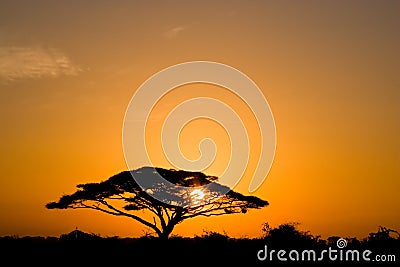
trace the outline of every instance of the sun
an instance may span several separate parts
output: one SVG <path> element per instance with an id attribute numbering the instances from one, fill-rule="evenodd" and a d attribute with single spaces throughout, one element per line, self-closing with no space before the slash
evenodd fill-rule
<path id="1" fill-rule="evenodd" d="M 197 205 L 200 204 L 201 200 L 203 199 L 205 195 L 203 191 L 200 189 L 196 189 L 194 190 L 190 193 L 193 204 Z"/>
<path id="2" fill-rule="evenodd" d="M 192 191 L 190 195 L 191 195 L 193 199 L 199 200 L 203 199 L 205 194 L 203 192 L 201 189 L 196 189 Z"/>

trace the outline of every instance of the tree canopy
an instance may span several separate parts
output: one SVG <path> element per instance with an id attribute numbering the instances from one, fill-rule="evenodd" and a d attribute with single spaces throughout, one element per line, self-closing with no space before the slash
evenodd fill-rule
<path id="1" fill-rule="evenodd" d="M 218 178 L 214 176 L 208 176 L 201 172 L 192 172 L 180 170 L 147 167 L 143 167 L 136 170 L 122 172 L 113 176 L 106 180 L 96 183 L 77 184 L 78 191 L 69 195 L 64 195 L 56 202 L 46 204 L 47 209 L 91 209 L 117 216 L 125 216 L 133 219 L 148 227 L 161 238 L 168 238 L 176 225 L 187 219 L 199 216 L 218 216 L 228 214 L 245 213 L 250 209 L 258 209 L 267 206 L 268 202 L 257 197 L 243 195 L 232 190 L 225 194 L 221 194 L 218 192 L 227 192 L 226 187 L 217 183 Z M 170 192 L 169 195 L 178 195 L 176 205 L 166 203 L 156 199 L 151 196 L 154 190 L 163 190 L 163 184 L 154 185 L 151 189 L 143 190 L 134 179 L 147 179 L 156 172 L 171 183 L 189 188 L 189 192 Z M 212 183 L 216 186 L 209 187 L 207 193 L 200 187 Z M 139 216 L 137 211 L 147 211 L 149 216 Z"/>

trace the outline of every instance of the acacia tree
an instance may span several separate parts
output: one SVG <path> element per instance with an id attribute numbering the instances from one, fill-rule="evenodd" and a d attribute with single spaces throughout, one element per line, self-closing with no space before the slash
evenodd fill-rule
<path id="1" fill-rule="evenodd" d="M 144 167 L 139 169 L 131 171 L 125 171 L 113 176 L 106 180 L 98 183 L 90 183 L 77 185 L 78 190 L 74 193 L 69 195 L 64 195 L 56 202 L 52 202 L 45 205 L 49 209 L 91 209 L 117 216 L 125 216 L 133 219 L 152 229 L 160 238 L 167 239 L 177 224 L 187 219 L 199 216 L 219 216 L 227 214 L 246 213 L 248 209 L 257 209 L 267 206 L 268 202 L 257 197 L 253 196 L 246 196 L 231 190 L 212 201 L 203 201 L 206 195 L 214 192 L 203 192 L 197 187 L 208 184 L 212 182 L 218 186 L 212 190 L 226 192 L 227 188 L 217 183 L 218 178 L 214 176 L 209 176 L 199 172 L 191 172 L 180 170 Z M 153 170 L 157 171 L 164 179 L 174 184 L 183 186 L 193 188 L 192 193 L 187 196 L 188 205 L 176 205 L 166 204 L 152 197 L 148 190 L 144 191 L 133 178 L 132 174 L 136 177 Z M 138 211 L 147 211 L 149 216 L 139 216 Z M 161 185 L 156 188 L 162 188 Z"/>

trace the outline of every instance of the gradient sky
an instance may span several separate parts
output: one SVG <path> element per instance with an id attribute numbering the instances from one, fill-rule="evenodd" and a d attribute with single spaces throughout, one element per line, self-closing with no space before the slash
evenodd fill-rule
<path id="1" fill-rule="evenodd" d="M 269 207 L 246 214 L 189 220 L 179 225 L 173 233 L 188 236 L 201 234 L 203 229 L 220 231 L 236 237 L 261 235 L 261 224 L 268 221 L 273 227 L 286 222 L 301 222 L 300 227 L 325 238 L 332 235 L 364 237 L 381 225 L 400 231 L 399 197 L 400 177 L 400 33 L 400 1 L 108 1 L 0 1 L 0 112 L 1 124 L 0 235 L 59 235 L 78 228 L 84 231 L 109 236 L 140 236 L 145 228 L 131 219 L 117 218 L 94 211 L 74 210 L 45 210 L 45 204 L 73 191 L 78 183 L 101 181 L 127 168 L 122 149 L 122 124 L 127 106 L 135 91 L 147 78 L 166 67 L 187 61 L 206 60 L 224 63 L 244 72 L 260 87 L 269 103 L 275 119 L 277 134 L 276 156 L 269 175 L 263 184 L 254 194 L 271 202 Z M 196 156 L 197 142 L 203 132 L 195 129 L 210 127 L 217 142 L 227 142 L 221 128 L 199 121 L 187 128 L 182 134 L 184 150 L 190 156 Z M 164 108 L 175 105 L 181 97 L 210 95 L 225 100 L 244 112 L 239 101 L 223 92 L 207 87 L 186 86 L 181 94 L 170 95 L 164 99 Z M 248 180 L 244 179 L 235 190 L 247 194 Z M 226 163 L 225 153 L 219 153 L 218 165 Z M 213 175 L 222 168 L 208 169 Z"/>

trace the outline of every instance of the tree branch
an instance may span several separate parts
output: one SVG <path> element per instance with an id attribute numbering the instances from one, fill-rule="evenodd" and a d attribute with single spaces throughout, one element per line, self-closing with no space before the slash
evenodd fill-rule
<path id="1" fill-rule="evenodd" d="M 104 212 L 112 215 L 121 216 L 125 216 L 133 219 L 149 227 L 155 231 L 159 236 L 162 232 L 157 226 L 133 214 L 130 214 L 122 211 L 114 207 L 108 203 L 104 200 L 96 200 L 97 204 L 102 204 L 108 208 L 114 211 L 114 212 L 111 211 L 100 207 L 99 205 L 95 206 L 88 205 L 81 202 L 78 204 L 84 206 L 81 208 L 87 208 L 96 210 Z M 78 207 L 70 207 L 73 208 L 80 208 Z"/>
<path id="2" fill-rule="evenodd" d="M 203 216 L 207 217 L 214 216 L 218 216 L 227 214 L 229 213 L 224 212 L 220 212 L 222 213 L 199 213 L 186 216 L 182 217 L 181 221 L 182 221 L 186 219 L 191 218 L 198 216 Z M 242 212 L 239 211 L 232 211 L 232 212 L 228 214 L 237 214 Z"/>

